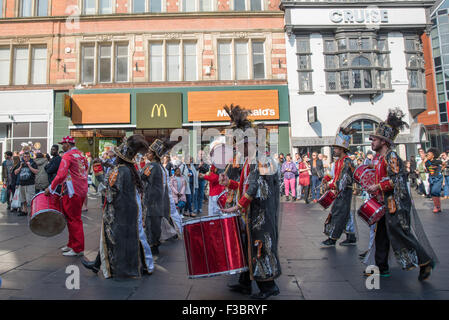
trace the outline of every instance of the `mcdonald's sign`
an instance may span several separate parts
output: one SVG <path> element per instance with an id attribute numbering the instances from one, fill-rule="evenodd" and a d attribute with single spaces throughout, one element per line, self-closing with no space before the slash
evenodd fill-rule
<path id="1" fill-rule="evenodd" d="M 154 118 L 155 114 L 155 110 L 157 110 L 157 117 L 160 118 L 161 116 L 161 109 L 163 112 L 163 117 L 166 118 L 167 118 L 167 113 L 166 108 L 164 104 L 154 104 L 151 114 L 151 118 Z"/>
<path id="2" fill-rule="evenodd" d="M 182 128 L 182 93 L 173 93 L 136 93 L 136 106 L 137 110 L 136 115 L 136 129 L 143 129 Z"/>

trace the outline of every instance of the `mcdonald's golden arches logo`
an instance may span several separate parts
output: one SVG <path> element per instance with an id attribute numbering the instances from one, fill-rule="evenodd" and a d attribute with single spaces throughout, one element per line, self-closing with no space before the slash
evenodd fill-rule
<path id="1" fill-rule="evenodd" d="M 156 108 L 157 110 L 157 116 L 160 117 L 161 117 L 161 110 L 163 110 L 164 119 L 165 118 L 167 118 L 167 113 L 166 108 L 164 104 L 154 104 L 152 110 L 151 114 L 151 118 L 154 118 L 154 113 Z"/>

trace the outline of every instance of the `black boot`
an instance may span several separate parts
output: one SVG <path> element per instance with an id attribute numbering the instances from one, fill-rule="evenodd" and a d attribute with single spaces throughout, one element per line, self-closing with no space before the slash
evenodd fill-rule
<path id="1" fill-rule="evenodd" d="M 159 255 L 159 251 L 158 246 L 152 246 L 151 249 L 152 254 L 155 255 Z"/>
<path id="2" fill-rule="evenodd" d="M 344 241 L 340 242 L 340 245 L 343 246 L 347 246 L 356 245 L 357 241 L 356 242 L 356 238 L 354 234 L 347 234 L 347 239 Z"/>
<path id="3" fill-rule="evenodd" d="M 99 267 L 100 269 L 101 263 L 100 254 L 97 254 L 95 261 L 90 262 L 90 261 L 83 259 L 81 261 L 84 267 L 91 270 L 96 274 L 99 272 Z"/>
<path id="4" fill-rule="evenodd" d="M 267 283 L 259 282 L 257 282 L 260 292 L 256 294 L 251 295 L 251 298 L 254 299 L 260 300 L 264 300 L 270 297 L 271 296 L 275 296 L 279 294 L 280 292 L 279 288 L 277 286 L 274 282 L 275 281 L 268 281 Z"/>
<path id="5" fill-rule="evenodd" d="M 420 269 L 418 280 L 421 281 L 427 280 L 430 276 L 433 269 L 434 269 L 435 265 L 434 261 L 431 261 L 431 262 L 424 266 L 421 266 Z"/>

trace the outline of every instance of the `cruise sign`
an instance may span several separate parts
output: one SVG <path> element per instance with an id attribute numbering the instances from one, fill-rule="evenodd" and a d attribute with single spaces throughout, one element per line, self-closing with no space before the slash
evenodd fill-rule
<path id="1" fill-rule="evenodd" d="M 380 8 L 375 6 L 357 7 L 349 7 L 319 8 L 297 8 L 289 10 L 287 14 L 292 25 L 308 27 L 317 26 L 327 26 L 331 27 L 340 26 L 374 25 L 379 26 L 400 26 L 427 25 L 425 8 L 407 7 L 399 7 Z"/>
<path id="2" fill-rule="evenodd" d="M 332 22 L 337 24 L 341 23 L 348 24 L 352 24 L 356 23 L 361 24 L 384 23 L 388 23 L 388 10 L 384 9 L 348 9 L 346 10 L 331 10 L 329 13 L 329 17 Z"/>

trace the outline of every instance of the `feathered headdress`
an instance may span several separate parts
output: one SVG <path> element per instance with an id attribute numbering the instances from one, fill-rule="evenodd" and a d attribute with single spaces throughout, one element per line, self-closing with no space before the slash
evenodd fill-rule
<path id="1" fill-rule="evenodd" d="M 336 137 L 335 140 L 334 146 L 340 147 L 346 149 L 344 150 L 349 150 L 349 146 L 351 139 L 351 135 L 356 132 L 356 130 L 352 128 L 349 127 L 345 128 L 340 127 L 339 132 Z"/>
<path id="2" fill-rule="evenodd" d="M 180 142 L 181 138 L 176 141 L 172 141 L 168 138 L 162 139 L 164 140 L 157 139 L 153 142 L 149 148 L 150 150 L 154 152 L 159 159 L 161 159 L 164 155 L 168 154 L 173 147 Z"/>
<path id="3" fill-rule="evenodd" d="M 374 133 L 369 137 L 375 137 L 383 139 L 393 145 L 395 139 L 399 134 L 405 127 L 409 128 L 409 125 L 401 119 L 405 116 L 403 111 L 398 108 L 394 109 L 390 109 L 387 118 L 386 122 L 381 122 Z"/>
<path id="4" fill-rule="evenodd" d="M 124 139 L 123 143 L 119 147 L 115 147 L 114 149 L 118 157 L 125 161 L 130 163 L 134 163 L 133 159 L 138 154 L 136 153 L 141 153 L 145 154 L 149 147 L 148 143 L 143 135 L 136 134 Z"/>
<path id="5" fill-rule="evenodd" d="M 232 103 L 229 108 L 226 104 L 224 107 L 223 107 L 231 119 L 231 128 L 236 129 L 240 129 L 244 130 L 250 127 L 252 127 L 252 122 L 246 118 L 250 115 L 251 115 L 251 111 L 250 110 L 241 108 L 239 105 L 234 106 Z"/>

